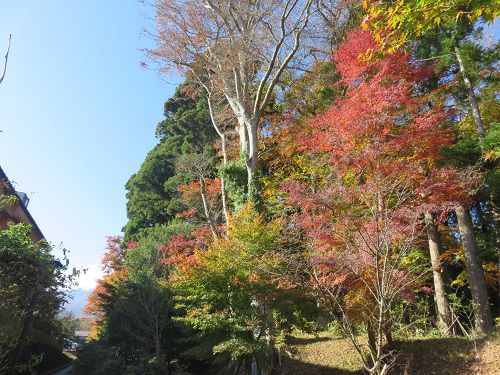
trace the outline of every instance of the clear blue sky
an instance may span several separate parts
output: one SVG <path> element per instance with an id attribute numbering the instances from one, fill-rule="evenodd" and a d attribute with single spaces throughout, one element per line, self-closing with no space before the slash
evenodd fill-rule
<path id="1" fill-rule="evenodd" d="M 140 49 L 152 44 L 142 33 L 141 29 L 151 26 L 150 11 L 135 0 L 104 1 L 100 0 L 22 0 L 24 1 L 0 1 L 0 51 L 2 66 L 9 33 L 13 36 L 6 77 L 0 88 L 0 158 L 0 164 L 18 190 L 27 192 L 31 197 L 29 209 L 47 239 L 55 244 L 61 243 L 71 251 L 70 258 L 73 264 L 86 265 L 99 263 L 104 249 L 104 237 L 109 234 L 119 234 L 126 221 L 126 203 L 124 185 L 132 173 L 137 171 L 147 152 L 155 143 L 154 132 L 157 122 L 162 119 L 163 102 L 174 93 L 175 86 L 162 80 L 156 72 L 140 68 L 140 62 L 145 58 Z"/>

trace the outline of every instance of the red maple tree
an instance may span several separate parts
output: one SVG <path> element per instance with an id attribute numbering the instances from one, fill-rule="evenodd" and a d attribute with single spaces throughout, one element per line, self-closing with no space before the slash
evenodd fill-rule
<path id="1" fill-rule="evenodd" d="M 367 371 L 378 374 L 388 370 L 384 360 L 384 335 L 390 344 L 392 326 L 391 309 L 403 295 L 416 287 L 420 275 L 407 267 L 404 260 L 412 250 L 419 245 L 423 228 L 424 212 L 442 210 L 468 198 L 458 170 L 439 167 L 441 157 L 438 151 L 452 142 L 453 136 L 446 125 L 449 112 L 440 105 L 430 106 L 421 94 L 419 84 L 431 75 L 425 66 L 417 65 L 405 51 L 399 51 L 376 60 L 364 60 L 365 52 L 375 44 L 371 32 L 362 30 L 355 30 L 349 34 L 346 41 L 338 50 L 335 60 L 339 71 L 348 90 L 345 96 L 337 100 L 331 108 L 311 120 L 307 134 L 299 139 L 302 151 L 314 155 L 319 162 L 318 167 L 327 167 L 330 171 L 324 179 L 310 183 L 289 183 L 286 187 L 289 193 L 288 201 L 301 209 L 296 221 L 310 240 L 309 262 L 314 286 L 321 291 L 320 297 L 342 321 L 349 333 L 353 321 L 363 321 L 367 324 L 371 360 L 364 363 Z M 361 350 L 353 333 L 351 337 L 357 349 Z"/>

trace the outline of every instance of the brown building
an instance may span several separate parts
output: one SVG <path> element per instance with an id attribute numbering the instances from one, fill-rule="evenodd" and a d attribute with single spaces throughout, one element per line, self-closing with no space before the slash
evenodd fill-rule
<path id="1" fill-rule="evenodd" d="M 32 229 L 31 233 L 31 237 L 33 241 L 37 242 L 45 238 L 44 236 L 33 218 L 27 208 L 28 199 L 25 193 L 17 192 L 1 167 L 0 168 L 0 195 L 15 195 L 17 199 L 17 204 L 7 207 L 4 211 L 0 211 L 0 228 L 6 229 L 10 222 L 17 223 L 22 223 L 31 225 Z"/>

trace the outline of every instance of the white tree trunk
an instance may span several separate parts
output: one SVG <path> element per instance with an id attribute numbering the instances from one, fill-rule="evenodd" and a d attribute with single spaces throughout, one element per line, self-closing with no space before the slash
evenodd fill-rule
<path id="1" fill-rule="evenodd" d="M 210 115 L 212 123 L 216 131 L 221 139 L 221 145 L 223 157 L 223 165 L 226 166 L 227 164 L 226 136 L 225 135 L 218 123 L 215 116 L 214 110 L 211 99 L 209 90 L 206 87 L 208 93 L 207 97 L 207 101 Z M 225 219 L 227 225 L 229 225 L 229 216 L 227 204 L 227 197 L 225 187 L 225 182 L 223 177 L 221 177 L 221 194 L 222 200 L 223 212 Z"/>
<path id="2" fill-rule="evenodd" d="M 249 143 L 248 146 L 248 156 L 246 162 L 248 178 L 248 196 L 249 200 L 254 200 L 257 198 L 256 175 L 257 170 L 258 154 L 258 124 L 256 119 L 252 119 L 247 121 L 247 130 Z"/>
<path id="3" fill-rule="evenodd" d="M 243 118 L 240 117 L 238 120 L 239 125 L 238 126 L 238 131 L 240 146 L 240 154 L 242 158 L 244 158 L 248 156 L 249 152 L 249 146 L 248 135 L 246 125 Z"/>

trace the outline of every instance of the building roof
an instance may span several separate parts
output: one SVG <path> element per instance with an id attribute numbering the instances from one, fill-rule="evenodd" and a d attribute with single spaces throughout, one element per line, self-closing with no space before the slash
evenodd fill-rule
<path id="1" fill-rule="evenodd" d="M 27 217 L 33 230 L 39 238 L 43 239 L 45 238 L 43 234 L 37 224 L 20 197 L 18 193 L 15 189 L 12 184 L 3 170 L 0 165 L 0 181 L 3 181 L 7 185 L 7 189 L 12 192 L 16 194 L 17 198 L 17 205 L 20 206 L 23 211 Z"/>

